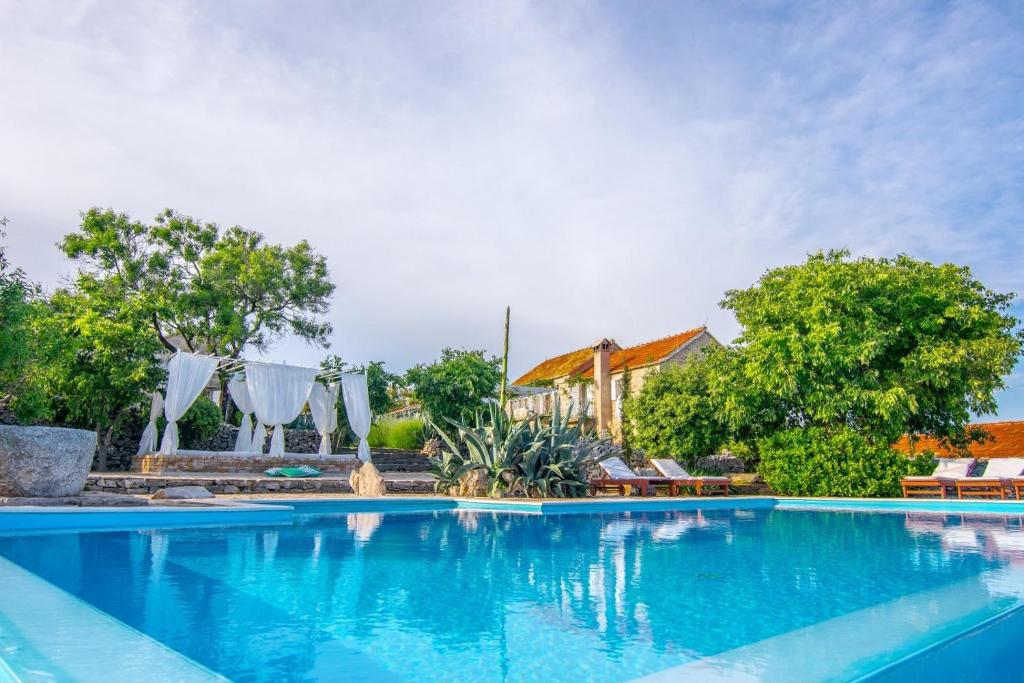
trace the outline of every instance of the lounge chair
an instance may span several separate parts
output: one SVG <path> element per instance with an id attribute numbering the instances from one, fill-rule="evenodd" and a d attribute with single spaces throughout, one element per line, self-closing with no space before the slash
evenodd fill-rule
<path id="1" fill-rule="evenodd" d="M 971 468 L 975 462 L 975 458 L 939 458 L 935 469 L 931 475 L 916 476 L 907 476 L 900 479 L 904 497 L 908 497 L 928 495 L 937 495 L 942 498 L 946 498 L 947 489 L 955 487 L 956 480 L 967 477 Z"/>
<path id="2" fill-rule="evenodd" d="M 626 495 L 632 487 L 636 487 L 642 496 L 646 496 L 655 478 L 641 476 L 632 471 L 620 458 L 612 457 L 598 463 L 604 474 L 590 481 L 590 490 L 592 494 L 598 491 L 617 490 L 620 495 Z"/>
<path id="3" fill-rule="evenodd" d="M 697 496 L 717 494 L 728 496 L 730 481 L 728 477 L 720 476 L 691 476 L 676 460 L 665 458 L 651 459 L 652 464 L 658 472 L 671 481 L 670 491 L 671 495 L 678 495 L 679 489 L 683 487 L 694 487 Z M 712 491 L 706 491 L 706 487 L 711 487 Z"/>
<path id="4" fill-rule="evenodd" d="M 989 460 L 983 475 L 976 477 L 970 477 L 958 478 L 955 483 L 957 492 L 959 498 L 969 498 L 973 497 L 1006 499 L 1006 489 L 1014 487 L 1013 480 L 1024 473 L 1024 458 L 1014 458 L 994 458 Z"/>

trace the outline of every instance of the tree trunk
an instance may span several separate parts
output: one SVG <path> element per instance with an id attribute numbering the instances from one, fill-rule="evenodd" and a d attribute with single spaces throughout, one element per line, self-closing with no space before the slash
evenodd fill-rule
<path id="1" fill-rule="evenodd" d="M 97 471 L 108 471 L 109 468 L 108 457 L 109 448 L 112 438 L 115 429 L 113 425 L 104 432 L 99 424 L 96 428 L 97 438 Z"/>

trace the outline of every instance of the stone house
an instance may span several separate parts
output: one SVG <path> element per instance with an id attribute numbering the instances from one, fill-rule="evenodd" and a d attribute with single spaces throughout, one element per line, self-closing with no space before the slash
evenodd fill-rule
<path id="1" fill-rule="evenodd" d="M 709 344 L 720 344 L 704 326 L 644 343 L 623 348 L 612 339 L 604 338 L 591 345 L 545 360 L 514 381 L 508 409 L 515 419 L 524 419 L 534 415 L 545 415 L 551 412 L 556 399 L 565 410 L 571 401 L 575 411 L 583 405 L 588 405 L 588 416 L 594 419 L 599 432 L 616 433 L 620 424 L 623 372 L 628 365 L 631 377 L 630 389 L 634 393 L 640 390 L 646 376 L 670 364 L 681 364 Z"/>

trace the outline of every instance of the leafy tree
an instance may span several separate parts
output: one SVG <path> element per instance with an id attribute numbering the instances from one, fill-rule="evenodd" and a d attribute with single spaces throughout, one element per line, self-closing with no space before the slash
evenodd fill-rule
<path id="1" fill-rule="evenodd" d="M 4 247 L 0 245 L 0 407 L 13 409 L 22 419 L 31 420 L 45 418 L 48 413 L 48 404 L 43 388 L 32 380 L 35 371 L 33 363 L 32 338 L 28 324 L 32 313 L 32 301 L 39 296 L 39 287 L 27 279 L 23 271 L 10 265 Z M 0 228 L 6 225 L 8 219 L 0 217 Z M 5 235 L 0 229 L 0 238 Z"/>
<path id="2" fill-rule="evenodd" d="M 716 452 L 730 438 L 730 430 L 723 413 L 721 402 L 710 392 L 716 365 L 705 358 L 695 358 L 682 365 L 671 365 L 646 376 L 643 386 L 637 394 L 625 400 L 623 405 L 626 422 L 631 425 L 633 434 L 632 445 L 653 457 L 664 456 L 673 457 L 692 466 L 697 458 Z"/>
<path id="3" fill-rule="evenodd" d="M 624 366 L 621 379 L 622 387 L 620 397 L 620 403 L 622 407 L 620 416 L 621 442 L 622 452 L 625 459 L 632 465 L 640 465 L 635 460 L 633 437 L 634 428 L 632 419 L 627 416 L 625 412 L 625 407 L 630 401 L 633 395 L 632 390 L 632 373 L 627 362 Z"/>
<path id="4" fill-rule="evenodd" d="M 1004 387 L 1003 377 L 1012 370 L 1022 349 L 1023 335 L 1015 331 L 1018 321 L 1007 313 L 1014 295 L 992 292 L 973 277 L 969 268 L 949 264 L 935 265 L 908 257 L 851 259 L 845 250 L 813 253 L 804 264 L 771 269 L 751 289 L 728 291 L 721 305 L 734 312 L 742 327 L 732 368 L 715 383 L 730 386 L 725 405 L 733 420 L 759 411 L 777 421 L 776 428 L 821 427 L 835 432 L 849 427 L 875 443 L 889 444 L 905 433 L 951 438 L 961 435 L 971 414 L 992 414 L 996 408 L 995 392 Z"/>
<path id="5" fill-rule="evenodd" d="M 262 350 L 287 331 L 311 343 L 324 346 L 332 326 L 318 318 L 327 311 L 334 286 L 330 281 L 325 260 L 304 240 L 290 248 L 266 243 L 262 234 L 236 226 L 223 231 L 214 223 L 204 223 L 167 209 L 150 226 L 130 218 L 127 214 L 93 208 L 82 214 L 79 230 L 64 237 L 59 248 L 84 267 L 78 284 L 86 293 L 99 289 L 133 299 L 138 310 L 144 311 L 151 329 L 167 349 L 174 350 L 176 341 L 191 351 L 201 350 L 237 358 L 248 346 Z"/>
<path id="6" fill-rule="evenodd" d="M 424 411 L 435 424 L 442 424 L 445 419 L 467 422 L 472 421 L 476 413 L 484 407 L 487 401 L 496 399 L 501 378 L 501 360 L 496 357 L 487 358 L 483 350 L 464 350 L 445 348 L 439 360 L 429 364 L 420 364 L 408 370 L 405 380 L 412 388 L 414 397 L 420 402 Z"/>
<path id="7" fill-rule="evenodd" d="M 58 290 L 48 301 L 36 303 L 32 323 L 34 336 L 38 341 L 40 372 L 38 380 L 43 383 L 51 396 L 56 417 L 61 423 L 96 430 L 98 439 L 98 468 L 107 469 L 107 454 L 112 437 L 118 428 L 163 380 L 165 373 L 156 358 L 161 346 L 146 324 L 144 313 L 127 302 L 90 296 L 81 292 Z"/>

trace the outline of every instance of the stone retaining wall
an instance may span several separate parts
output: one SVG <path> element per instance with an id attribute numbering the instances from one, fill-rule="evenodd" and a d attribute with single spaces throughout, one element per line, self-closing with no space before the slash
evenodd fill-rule
<path id="1" fill-rule="evenodd" d="M 355 454 L 326 455 L 287 453 L 282 457 L 266 455 L 240 454 L 236 455 L 230 452 L 215 452 L 183 451 L 173 456 L 154 454 L 134 457 L 131 471 L 139 473 L 189 472 L 216 473 L 262 472 L 272 467 L 292 467 L 307 465 L 315 467 L 325 474 L 347 475 L 358 466 L 358 460 Z"/>
<path id="2" fill-rule="evenodd" d="M 230 494 L 263 493 L 293 493 L 298 494 L 321 493 L 352 493 L 347 477 L 327 477 L 295 479 L 262 477 L 254 475 L 218 476 L 172 476 L 164 477 L 149 475 L 115 474 L 94 473 L 89 476 L 85 487 L 85 491 L 124 494 L 151 494 L 165 487 L 184 486 L 201 486 L 214 493 Z M 392 493 L 433 493 L 433 481 L 428 479 L 409 479 L 405 480 L 386 480 L 387 490 Z"/>

